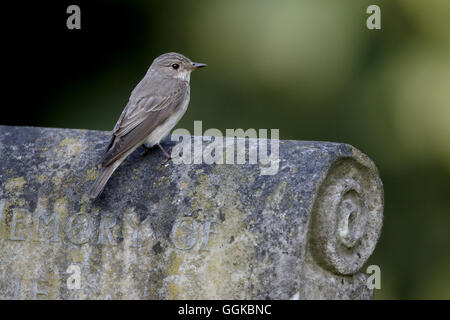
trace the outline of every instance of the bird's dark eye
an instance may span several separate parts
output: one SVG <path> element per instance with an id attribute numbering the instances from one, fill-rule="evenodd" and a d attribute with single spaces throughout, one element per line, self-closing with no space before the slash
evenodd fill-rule
<path id="1" fill-rule="evenodd" d="M 179 68 L 179 64 L 172 64 L 172 68 L 176 70 Z"/>

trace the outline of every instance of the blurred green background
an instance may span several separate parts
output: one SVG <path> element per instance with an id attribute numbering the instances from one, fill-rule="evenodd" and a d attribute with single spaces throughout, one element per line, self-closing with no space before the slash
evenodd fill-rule
<path id="1" fill-rule="evenodd" d="M 367 1 L 363 0 L 245 1 L 129 1 L 81 1 L 82 31 L 65 30 L 66 11 L 59 12 L 62 28 L 58 34 L 39 34 L 48 58 L 42 67 L 37 60 L 33 65 L 53 79 L 40 89 L 32 120 L 21 123 L 19 114 L 5 122 L 13 124 L 30 124 L 42 126 L 111 130 L 128 100 L 129 94 L 142 77 L 155 57 L 169 51 L 178 51 L 196 61 L 206 63 L 210 66 L 191 75 L 191 106 L 178 126 L 193 130 L 193 120 L 203 120 L 203 128 L 279 128 L 281 139 L 323 140 L 349 143 L 370 156 L 378 166 L 385 188 L 385 218 L 381 237 L 375 252 L 367 264 L 380 265 L 382 289 L 376 291 L 376 299 L 398 298 L 450 299 L 450 0 L 417 0 Z M 381 7 L 381 30 L 367 30 L 366 25 L 366 7 L 375 3 Z M 66 50 L 46 51 L 45 38 L 55 36 L 47 41 L 57 48 L 60 40 Z"/>

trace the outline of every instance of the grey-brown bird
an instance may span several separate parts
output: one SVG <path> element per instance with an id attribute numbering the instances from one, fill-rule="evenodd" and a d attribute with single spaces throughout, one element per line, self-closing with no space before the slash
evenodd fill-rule
<path id="1" fill-rule="evenodd" d="M 101 193 L 110 177 L 120 164 L 139 146 L 143 145 L 148 148 L 158 145 L 168 159 L 170 159 L 169 155 L 159 143 L 168 135 L 187 110 L 190 97 L 190 75 L 193 70 L 207 66 L 202 63 L 196 63 L 179 53 L 167 53 L 155 58 L 144 77 L 132 92 L 129 101 L 115 125 L 102 165 L 102 170 L 88 193 L 89 197 L 95 199 Z"/>

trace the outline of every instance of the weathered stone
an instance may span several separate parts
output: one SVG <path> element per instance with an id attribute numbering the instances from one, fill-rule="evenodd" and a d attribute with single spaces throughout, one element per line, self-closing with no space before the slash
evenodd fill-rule
<path id="1" fill-rule="evenodd" d="M 157 149 L 142 157 L 141 147 L 125 161 L 114 174 L 100 198 L 91 202 L 85 194 L 96 177 L 108 137 L 107 133 L 96 131 L 0 126 L 0 299 L 215 299 L 370 299 L 374 293 L 366 285 L 367 275 L 360 271 L 376 245 L 382 224 L 383 190 L 376 168 L 369 158 L 349 145 L 329 142 L 280 141 L 278 174 L 262 176 L 257 165 L 164 164 L 164 155 Z M 174 142 L 168 142 L 164 144 L 170 149 Z"/>

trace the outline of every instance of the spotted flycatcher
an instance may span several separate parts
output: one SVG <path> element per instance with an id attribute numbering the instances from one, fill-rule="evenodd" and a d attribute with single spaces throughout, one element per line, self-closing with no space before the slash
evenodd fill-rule
<path id="1" fill-rule="evenodd" d="M 123 161 L 129 155 L 142 144 L 148 149 L 157 144 L 169 160 L 169 155 L 159 143 L 168 135 L 187 110 L 190 97 L 190 75 L 193 70 L 206 66 L 206 64 L 192 62 L 186 57 L 177 53 L 166 53 L 156 58 L 151 65 L 144 77 L 132 92 L 128 103 L 123 111 L 114 128 L 102 165 L 102 169 L 98 177 L 89 191 L 89 197 L 94 199 L 101 193 L 112 174 Z"/>

